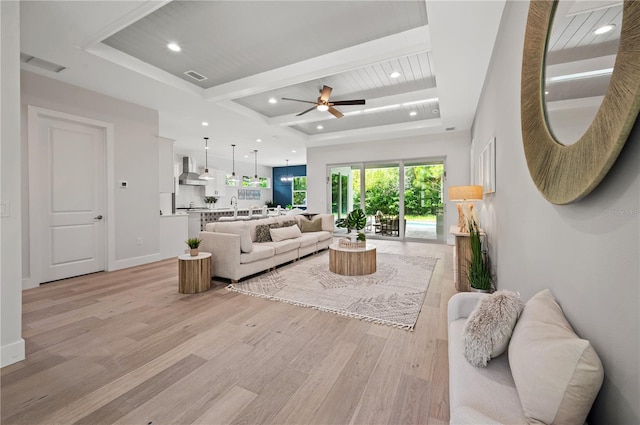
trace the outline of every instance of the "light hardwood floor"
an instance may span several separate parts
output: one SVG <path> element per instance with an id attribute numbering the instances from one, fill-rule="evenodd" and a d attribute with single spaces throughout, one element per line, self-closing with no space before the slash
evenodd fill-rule
<path id="1" fill-rule="evenodd" d="M 378 251 L 439 257 L 415 330 L 411 332 L 309 309 L 226 291 L 224 281 L 215 282 L 210 291 L 193 295 L 178 294 L 178 260 L 172 259 L 114 272 L 98 273 L 48 284 L 23 292 L 23 336 L 26 342 L 27 359 L 1 370 L 1 424 L 236 424 L 445 424 L 449 420 L 446 304 L 455 291 L 452 279 L 452 248 L 446 245 L 376 240 Z"/>

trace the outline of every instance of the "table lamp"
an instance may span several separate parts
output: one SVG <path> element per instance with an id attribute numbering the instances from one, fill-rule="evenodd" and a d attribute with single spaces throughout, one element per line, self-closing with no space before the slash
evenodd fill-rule
<path id="1" fill-rule="evenodd" d="M 469 232 L 468 224 L 468 220 L 472 220 L 479 229 L 479 224 L 478 222 L 474 203 L 468 201 L 481 201 L 483 198 L 483 187 L 480 185 L 469 185 L 467 186 L 453 186 L 449 187 L 449 201 L 462 202 L 457 204 L 458 214 L 458 222 L 459 232 L 465 233 Z"/>

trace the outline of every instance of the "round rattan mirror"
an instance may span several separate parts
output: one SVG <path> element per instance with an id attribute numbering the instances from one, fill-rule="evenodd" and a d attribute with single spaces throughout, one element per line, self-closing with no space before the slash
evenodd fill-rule
<path id="1" fill-rule="evenodd" d="M 521 96 L 521 115 L 524 151 L 531 177 L 541 193 L 548 201 L 557 204 L 567 204 L 582 198 L 591 192 L 605 176 L 617 158 L 634 124 L 640 108 L 640 20 L 640 1 L 624 0 L 620 43 L 609 87 L 591 125 L 575 144 L 563 145 L 554 138 L 545 119 L 544 102 L 546 44 L 557 1 L 531 0 L 525 37 L 522 71 Z"/>

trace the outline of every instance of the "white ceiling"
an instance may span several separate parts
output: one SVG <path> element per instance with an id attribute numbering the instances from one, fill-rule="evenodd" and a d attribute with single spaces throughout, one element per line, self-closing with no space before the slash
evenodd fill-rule
<path id="1" fill-rule="evenodd" d="M 160 111 L 160 136 L 176 139 L 176 152 L 201 151 L 205 135 L 213 140 L 212 155 L 230 156 L 230 143 L 236 143 L 238 156 L 259 149 L 261 164 L 282 167 L 287 157 L 292 165 L 306 163 L 306 147 L 442 132 L 451 127 L 462 131 L 470 128 L 485 77 L 505 0 L 470 1 L 260 1 L 21 1 L 21 52 L 66 67 L 59 74 L 24 62 L 22 68 Z M 366 99 L 366 106 L 337 106 L 346 116 L 338 120 L 327 112 L 313 111 L 297 117 L 309 104 L 280 100 L 284 97 L 314 101 L 323 85 L 334 87 L 330 100 Z M 183 47 L 182 53 L 168 52 L 165 44 L 173 40 Z M 202 83 L 183 75 L 191 69 L 207 77 Z M 390 72 L 400 71 L 400 78 L 390 78 Z M 267 103 L 270 97 L 279 100 L 276 104 Z M 202 128 L 202 120 L 211 124 Z"/>

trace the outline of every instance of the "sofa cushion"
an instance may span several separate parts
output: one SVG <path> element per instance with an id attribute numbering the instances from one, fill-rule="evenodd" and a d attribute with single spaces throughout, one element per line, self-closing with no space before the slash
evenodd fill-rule
<path id="1" fill-rule="evenodd" d="M 252 251 L 253 247 L 252 241 L 250 236 L 249 229 L 247 223 L 243 222 L 217 222 L 215 228 L 215 232 L 222 233 L 227 233 L 236 234 L 240 236 L 240 245 L 242 253 L 248 253 Z"/>
<path id="2" fill-rule="evenodd" d="M 463 331 L 466 321 L 465 317 L 449 322 L 448 337 L 449 387 L 451 418 L 450 424 L 489 424 L 496 423 L 514 425 L 527 425 L 513 379 L 510 372 L 509 359 L 506 353 L 494 359 L 484 368 L 473 367 L 465 358 L 463 352 Z M 469 407 L 494 421 L 478 421 L 477 415 L 467 415 Z"/>
<path id="3" fill-rule="evenodd" d="M 255 245 L 250 253 L 241 253 L 240 258 L 240 263 L 243 264 L 251 263 L 256 261 L 273 257 L 275 254 L 275 250 L 273 247 L 263 244 Z"/>
<path id="4" fill-rule="evenodd" d="M 320 214 L 316 217 L 319 217 L 321 219 L 322 223 L 322 230 L 327 231 L 333 233 L 335 229 L 335 217 L 331 214 Z"/>
<path id="5" fill-rule="evenodd" d="M 576 335 L 550 291 L 547 289 L 537 294 L 527 302 L 514 330 L 509 347 L 509 358 L 514 381 L 526 416 L 532 422 L 572 424 L 583 425 L 603 381 L 603 368 L 599 358 L 589 341 L 580 338 Z"/>
<path id="6" fill-rule="evenodd" d="M 515 324 L 524 306 L 524 302 L 516 292 L 501 290 L 482 298 L 477 304 L 467 320 L 463 334 L 464 350 L 464 355 L 471 364 L 477 367 L 486 367 L 489 360 L 498 356 L 506 350 Z"/>
<path id="7" fill-rule="evenodd" d="M 330 239 L 332 239 L 334 235 L 333 234 L 332 232 L 326 231 L 322 231 L 314 233 L 318 238 L 318 241 L 324 241 Z"/>
<path id="8" fill-rule="evenodd" d="M 296 250 L 300 247 L 300 243 L 297 238 L 293 239 L 288 239 L 276 242 L 268 242 L 263 245 L 265 245 L 273 247 L 276 255 L 277 255 L 294 250 Z"/>
<path id="9" fill-rule="evenodd" d="M 322 231 L 322 221 L 320 217 L 315 218 L 310 220 L 302 216 L 298 221 L 302 233 Z"/>
<path id="10" fill-rule="evenodd" d="M 204 230 L 208 232 L 214 232 L 215 230 L 215 222 L 212 222 L 205 224 L 205 228 Z"/>
<path id="11" fill-rule="evenodd" d="M 291 239 L 299 237 L 302 235 L 299 228 L 295 225 L 291 226 L 278 228 L 270 228 L 271 239 L 275 242 L 281 241 L 287 239 Z"/>
<path id="12" fill-rule="evenodd" d="M 297 237 L 296 240 L 299 241 L 300 245 L 301 248 L 313 245 L 316 245 L 318 241 L 318 238 L 315 233 L 304 233 L 306 234 L 301 234 L 301 236 Z"/>

